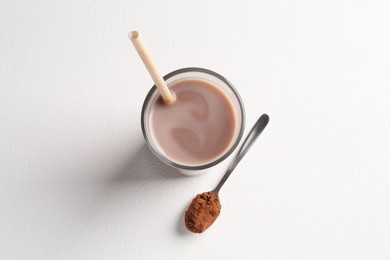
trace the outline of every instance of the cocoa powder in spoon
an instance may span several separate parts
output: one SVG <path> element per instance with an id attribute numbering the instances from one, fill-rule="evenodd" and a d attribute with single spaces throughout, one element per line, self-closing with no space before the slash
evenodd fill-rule
<path id="1" fill-rule="evenodd" d="M 195 233 L 201 233 L 205 230 L 212 225 L 219 215 L 221 210 L 221 206 L 218 194 L 214 192 L 206 192 L 199 194 L 195 197 L 187 209 L 185 215 L 185 224 L 188 230 Z"/>

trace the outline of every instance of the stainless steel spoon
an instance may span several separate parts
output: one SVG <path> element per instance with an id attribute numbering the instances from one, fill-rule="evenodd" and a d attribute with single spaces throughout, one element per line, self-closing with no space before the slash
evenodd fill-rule
<path id="1" fill-rule="evenodd" d="M 267 114 L 263 114 L 258 120 L 249 133 L 229 167 L 219 183 L 214 190 L 197 195 L 193 200 L 187 209 L 185 215 L 185 226 L 192 232 L 197 233 L 201 233 L 211 226 L 220 214 L 221 206 L 218 194 L 220 190 L 235 168 L 251 147 L 255 141 L 265 128 L 269 121 L 269 117 Z"/>
<path id="2" fill-rule="evenodd" d="M 267 114 L 263 114 L 258 120 L 249 133 L 237 154 L 235 158 L 234 158 L 225 174 L 219 183 L 216 187 L 212 192 L 216 193 L 218 194 L 221 188 L 229 177 L 235 168 L 248 151 L 267 125 L 269 121 L 269 117 Z"/>

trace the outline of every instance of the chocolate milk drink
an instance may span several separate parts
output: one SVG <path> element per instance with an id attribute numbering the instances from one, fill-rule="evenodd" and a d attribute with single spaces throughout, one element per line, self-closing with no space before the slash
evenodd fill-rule
<path id="1" fill-rule="evenodd" d="M 185 68 L 171 72 L 163 78 L 165 82 L 176 98 L 173 104 L 168 105 L 164 103 L 156 86 L 152 87 L 147 96 L 142 107 L 141 124 L 144 137 L 149 148 L 163 163 L 172 167 L 185 175 L 198 175 L 208 171 L 228 157 L 234 151 L 241 139 L 244 129 L 245 116 L 243 104 L 237 92 L 230 82 L 220 75 L 210 70 L 199 68 Z"/>
<path id="2" fill-rule="evenodd" d="M 161 99 L 157 99 L 152 106 L 150 119 L 152 133 L 155 140 L 162 152 L 171 160 L 180 164 L 196 166 L 206 164 L 213 161 L 220 156 L 226 151 L 233 139 L 236 128 L 236 114 L 232 104 L 224 93 L 215 86 L 208 82 L 200 80 L 184 80 L 170 86 L 170 90 L 174 92 L 176 96 L 175 102 L 171 105 L 166 105 Z"/>

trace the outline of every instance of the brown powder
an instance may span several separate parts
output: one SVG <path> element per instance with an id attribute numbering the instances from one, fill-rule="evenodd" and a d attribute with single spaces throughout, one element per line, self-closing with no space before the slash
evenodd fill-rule
<path id="1" fill-rule="evenodd" d="M 217 193 L 211 192 L 204 192 L 206 193 L 199 194 L 195 197 L 191 203 L 186 211 L 185 216 L 185 224 L 188 229 L 192 232 L 197 233 L 201 233 L 205 230 L 212 225 L 219 215 L 221 210 L 221 206 L 219 198 Z"/>

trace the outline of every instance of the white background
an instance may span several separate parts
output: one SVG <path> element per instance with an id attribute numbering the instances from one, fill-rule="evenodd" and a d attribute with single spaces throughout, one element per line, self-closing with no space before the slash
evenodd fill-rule
<path id="1" fill-rule="evenodd" d="M 390 259 L 390 1 L 316 1 L 266 0 L 241 2 L 235 1 L 7 1 L 1 0 L 0 9 L 0 259 L 211 259 Z M 183 177 L 170 173 L 145 147 L 140 127 L 140 112 L 143 100 L 152 83 L 126 35 L 138 28 L 163 75 L 181 67 L 196 66 L 212 69 L 227 77 L 238 89 L 246 106 L 248 131 L 261 113 L 269 113 L 271 120 L 269 126 L 226 184 L 220 194 L 223 207 L 219 220 L 205 233 L 200 235 L 187 232 L 183 224 L 183 211 L 195 194 L 212 189 L 223 174 L 223 168 L 199 177 Z"/>

